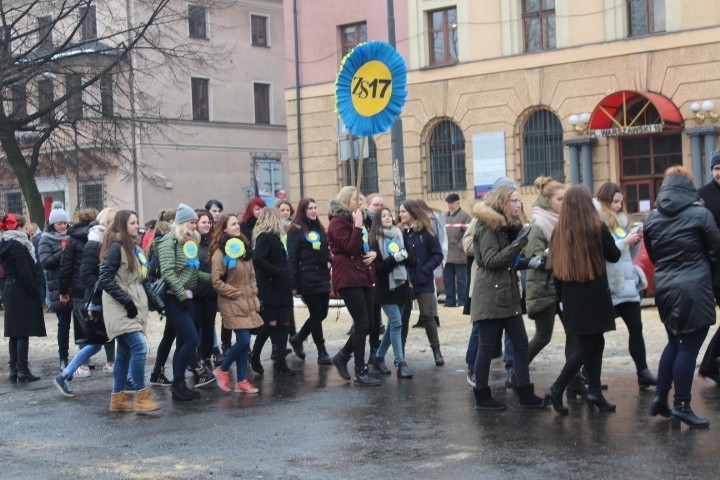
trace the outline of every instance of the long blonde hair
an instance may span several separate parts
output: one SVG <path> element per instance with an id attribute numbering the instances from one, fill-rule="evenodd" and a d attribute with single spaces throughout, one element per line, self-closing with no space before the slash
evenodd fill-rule
<path id="1" fill-rule="evenodd" d="M 179 244 L 183 244 L 187 241 L 187 237 L 189 237 L 198 244 L 201 239 L 199 232 L 197 230 L 191 231 L 188 230 L 187 225 L 190 222 L 185 222 L 176 226 L 174 232 L 176 238 Z"/>
<path id="2" fill-rule="evenodd" d="M 252 242 L 254 246 L 257 238 L 261 233 L 273 233 L 281 236 L 285 234 L 285 228 L 283 220 L 280 217 L 277 209 L 268 207 L 264 207 L 261 211 L 254 228 Z"/>
<path id="3" fill-rule="evenodd" d="M 350 200 L 356 192 L 359 194 L 358 188 L 351 186 L 346 186 L 341 189 L 335 198 L 337 201 L 344 209 L 349 210 L 349 202 Z"/>

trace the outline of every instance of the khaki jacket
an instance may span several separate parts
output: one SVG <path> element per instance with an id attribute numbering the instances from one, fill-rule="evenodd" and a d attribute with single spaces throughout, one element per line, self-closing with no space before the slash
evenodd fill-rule
<path id="1" fill-rule="evenodd" d="M 223 263 L 224 253 L 217 249 L 212 256 L 212 268 L 211 272 L 213 288 L 218 292 L 218 308 L 222 317 L 223 326 L 228 329 L 252 329 L 262 326 L 263 322 L 259 314 L 260 304 L 257 296 L 258 290 L 256 283 L 255 272 L 252 260 L 238 259 L 235 268 L 227 270 Z"/>

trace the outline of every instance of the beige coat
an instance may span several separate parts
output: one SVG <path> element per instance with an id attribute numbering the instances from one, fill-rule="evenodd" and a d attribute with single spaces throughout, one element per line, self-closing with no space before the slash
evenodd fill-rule
<path id="1" fill-rule="evenodd" d="M 103 313 L 108 339 L 113 339 L 123 334 L 134 332 L 145 332 L 149 315 L 148 300 L 143 284 L 143 280 L 139 267 L 133 272 L 129 272 L 127 256 L 125 250 L 119 247 L 119 243 L 113 244 L 120 252 L 120 265 L 113 279 L 118 287 L 127 293 L 131 298 L 138 310 L 138 315 L 134 318 L 130 319 L 123 304 L 119 302 L 104 290 L 102 296 Z M 106 259 L 111 255 L 107 254 Z"/>
<path id="2" fill-rule="evenodd" d="M 468 257 L 474 258 L 474 250 L 473 241 L 477 226 L 478 221 L 477 218 L 473 218 L 468 227 L 463 235 L 462 240 L 463 249 Z M 471 269 L 470 282 L 468 295 L 471 299 L 478 265 L 473 261 Z"/>
<path id="3" fill-rule="evenodd" d="M 221 314 L 224 327 L 228 329 L 252 329 L 264 325 L 259 313 L 260 303 L 257 296 L 258 292 L 253 264 L 251 260 L 238 259 L 236 266 L 232 269 L 227 269 L 223 263 L 224 254 L 218 249 L 212 256 L 212 284 L 218 295 L 218 308 Z M 220 278 L 226 274 L 226 278 Z"/>

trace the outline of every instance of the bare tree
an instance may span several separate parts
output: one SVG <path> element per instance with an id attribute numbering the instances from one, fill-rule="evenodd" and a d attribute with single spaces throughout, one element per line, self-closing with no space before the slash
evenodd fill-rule
<path id="1" fill-rule="evenodd" d="M 131 174 L 135 180 L 136 202 L 138 177 L 143 175 L 143 166 L 138 164 L 134 149 L 139 136 L 163 134 L 172 119 L 188 118 L 187 111 L 168 111 L 157 92 L 180 80 L 188 68 L 213 69 L 227 53 L 224 49 L 193 41 L 187 34 L 188 21 L 192 22 L 194 13 L 185 2 L 168 0 L 5 0 L 0 2 L 0 142 L 5 156 L 0 159 L 0 170 L 11 169 L 25 198 L 32 221 L 42 225 L 44 218 L 42 199 L 35 178 L 38 172 L 54 174 L 74 168 L 76 174 L 94 169 L 120 169 Z M 149 77 L 156 88 L 151 91 L 137 91 L 138 77 Z M 197 17 L 197 28 L 207 28 Z"/>

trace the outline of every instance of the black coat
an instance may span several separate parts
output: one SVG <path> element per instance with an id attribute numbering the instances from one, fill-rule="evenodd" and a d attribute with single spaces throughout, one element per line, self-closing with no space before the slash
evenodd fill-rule
<path id="1" fill-rule="evenodd" d="M 208 234 L 201 236 L 201 240 L 198 246 L 198 259 L 200 263 L 199 271 L 211 274 L 211 260 L 209 256 L 209 249 L 211 241 L 211 236 Z M 217 300 L 217 294 L 213 288 L 211 283 L 204 283 L 198 282 L 193 292 L 194 298 L 202 300 Z"/>
<path id="2" fill-rule="evenodd" d="M 435 291 L 435 285 L 434 270 L 443 262 L 443 255 L 440 243 L 437 236 L 432 234 L 426 229 L 418 231 L 412 228 L 407 228 L 403 230 L 404 238 L 404 244 L 408 253 L 418 260 L 408 271 L 412 287 L 415 293 L 431 293 Z"/>
<path id="3" fill-rule="evenodd" d="M 603 274 L 588 282 L 574 282 L 555 279 L 556 290 L 562 306 L 562 321 L 567 333 L 575 335 L 582 335 L 601 334 L 607 331 L 615 330 L 615 314 L 607 277 L 604 271 Z M 611 263 L 615 263 L 620 259 L 621 255 L 608 228 L 603 223 L 601 231 L 604 260 Z"/>
<path id="4" fill-rule="evenodd" d="M 321 235 L 320 248 L 316 250 L 299 227 L 292 227 L 287 234 L 289 274 L 291 278 L 292 288 L 302 295 L 310 295 L 330 292 L 331 288 L 329 263 L 331 259 L 326 235 Z"/>
<path id="5" fill-rule="evenodd" d="M 257 238 L 253 254 L 253 263 L 255 268 L 258 291 L 258 298 L 263 306 L 293 306 L 292 287 L 286 257 L 286 252 L 279 235 L 263 232 Z"/>
<path id="6" fill-rule="evenodd" d="M 80 273 L 80 277 L 84 290 L 83 298 L 87 301 L 92 293 L 98 280 L 99 270 L 99 255 L 101 247 L 101 242 L 89 240 L 84 247 L 81 262 Z M 102 288 L 98 288 L 95 297 L 91 300 L 96 304 L 101 304 Z"/>
<path id="7" fill-rule="evenodd" d="M 661 318 L 666 327 L 675 334 L 689 334 L 715 323 L 715 306 L 712 281 L 720 263 L 720 236 L 711 212 L 703 206 L 691 182 L 684 177 L 672 174 L 664 180 L 656 200 L 656 209 L 647 218 L 644 224 L 644 240 L 648 255 L 655 265 L 655 301 Z"/>
<path id="8" fill-rule="evenodd" d="M 45 271 L 47 289 L 49 296 L 50 307 L 54 312 L 65 311 L 71 311 L 73 307 L 71 302 L 59 302 L 60 290 L 60 268 L 63 251 L 62 241 L 51 238 L 46 232 L 42 236 L 40 240 L 37 255 L 39 262 Z"/>
<path id="9" fill-rule="evenodd" d="M 42 275 L 38 276 L 38 271 L 28 249 L 19 241 L 6 239 L 0 242 L 0 261 L 5 273 L 5 282 L 3 294 L 4 314 L 4 337 L 13 337 L 46 336 L 43 309 L 44 300 L 42 296 L 40 285 L 44 282 Z"/>
<path id="10" fill-rule="evenodd" d="M 74 299 L 80 299 L 84 298 L 85 292 L 85 287 L 81 278 L 81 268 L 82 256 L 84 247 L 88 240 L 88 235 L 90 228 L 97 223 L 95 222 L 76 225 L 74 225 L 68 229 L 67 233 L 70 237 L 62 254 L 60 266 L 59 289 L 60 294 L 68 294 Z"/>
<path id="11" fill-rule="evenodd" d="M 257 221 L 257 217 L 252 216 L 245 222 L 240 223 L 241 232 L 248 240 L 251 244 L 253 240 L 253 232 Z"/>
<path id="12" fill-rule="evenodd" d="M 374 289 L 375 299 L 375 303 L 382 305 L 404 305 L 412 296 L 408 281 L 391 291 L 389 285 L 389 275 L 398 263 L 391 255 L 383 260 L 380 252 L 376 248 L 377 256 L 375 260 L 375 284 Z M 416 264 L 416 259 L 411 256 L 402 262 L 406 267 L 409 273 L 410 266 Z"/>

